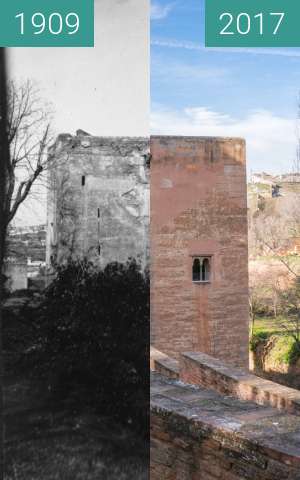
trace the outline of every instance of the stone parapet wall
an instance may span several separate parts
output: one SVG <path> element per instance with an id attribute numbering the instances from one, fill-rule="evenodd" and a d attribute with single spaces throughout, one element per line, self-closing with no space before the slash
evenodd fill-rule
<path id="1" fill-rule="evenodd" d="M 151 401 L 151 480 L 287 480 L 300 480 L 300 417 L 292 415 L 283 414 L 272 408 L 223 396 L 211 390 L 201 387 L 192 387 L 179 382 L 167 380 L 156 373 L 152 374 Z"/>
<path id="2" fill-rule="evenodd" d="M 300 391 L 289 388 L 256 376 L 242 369 L 229 366 L 220 361 L 205 354 L 197 352 L 189 352 L 181 355 L 180 360 L 180 378 L 184 383 L 199 385 L 216 391 L 224 395 L 229 395 L 240 399 L 254 402 L 261 405 L 266 405 L 298 415 L 300 414 Z"/>
<path id="3" fill-rule="evenodd" d="M 153 347 L 151 347 L 150 352 L 150 366 L 151 370 L 156 372 L 169 379 L 173 379 L 178 380 L 179 378 L 179 362 L 176 360 L 169 357 L 165 354 L 159 351 Z"/>

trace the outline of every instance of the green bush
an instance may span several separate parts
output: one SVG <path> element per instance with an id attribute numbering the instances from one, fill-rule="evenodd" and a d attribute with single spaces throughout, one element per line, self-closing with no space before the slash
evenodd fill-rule
<path id="1" fill-rule="evenodd" d="M 300 344 L 293 339 L 294 340 L 291 346 L 286 355 L 286 363 L 290 365 L 295 364 L 300 357 Z"/>
<path id="2" fill-rule="evenodd" d="M 149 395 L 149 342 L 150 296 L 149 273 L 142 273 L 136 261 L 132 260 L 125 264 L 113 263 L 100 270 L 86 261 L 71 262 L 67 265 L 58 268 L 56 278 L 47 290 L 45 299 L 31 320 L 35 323 L 35 335 L 34 346 L 25 355 L 26 365 L 34 378 L 39 379 L 55 400 L 86 408 L 91 407 L 105 414 L 112 415 L 135 426 L 148 430 Z"/>
<path id="3" fill-rule="evenodd" d="M 300 356 L 299 344 L 292 336 L 288 335 L 284 335 L 277 337 L 273 348 L 271 352 L 271 356 L 275 363 L 289 365 L 293 365 L 297 361 Z"/>
<path id="4" fill-rule="evenodd" d="M 256 351 L 257 347 L 261 344 L 266 342 L 270 336 L 270 333 L 269 333 L 265 331 L 261 331 L 256 333 L 255 333 L 250 340 L 250 350 L 254 352 Z"/>
<path id="5" fill-rule="evenodd" d="M 268 354 L 274 363 L 275 364 L 280 364 L 291 365 L 297 362 L 300 357 L 300 344 L 290 335 L 281 333 L 280 335 L 275 335 L 269 332 L 265 331 L 261 331 L 253 335 L 252 339 L 250 341 L 250 351 L 256 352 L 259 345 L 266 346 L 270 338 L 272 341 L 272 348 L 270 349 Z"/>

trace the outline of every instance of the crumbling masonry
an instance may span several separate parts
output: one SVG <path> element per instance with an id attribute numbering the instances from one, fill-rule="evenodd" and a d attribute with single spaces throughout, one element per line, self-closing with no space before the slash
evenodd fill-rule
<path id="1" fill-rule="evenodd" d="M 85 256 L 102 265 L 112 261 L 124 262 L 130 257 L 139 258 L 144 266 L 149 259 L 149 236 L 151 245 L 151 305 L 152 343 L 160 350 L 175 358 L 183 351 L 197 350 L 237 365 L 246 366 L 248 362 L 248 283 L 247 260 L 247 223 L 245 145 L 244 140 L 236 139 L 189 137 L 154 137 L 150 139 L 132 138 L 113 138 L 93 137 L 78 131 L 77 136 L 60 135 L 50 152 L 53 162 L 50 177 L 52 189 L 49 195 L 47 255 L 48 266 L 55 260 L 60 263 L 70 255 L 77 257 Z M 149 215 L 149 162 L 151 175 L 151 215 Z M 152 230 L 149 235 L 149 218 Z"/>
<path id="2" fill-rule="evenodd" d="M 68 135 L 60 135 L 50 152 L 52 167 L 50 171 L 50 180 L 51 188 L 49 192 L 48 207 L 47 265 L 55 261 L 61 263 L 69 257 L 78 258 L 85 257 L 101 265 L 114 261 L 126 262 L 129 257 L 137 258 L 145 266 L 149 253 L 148 243 L 149 233 L 149 140 L 142 138 L 127 138 L 93 137 L 79 131 L 75 137 Z"/>

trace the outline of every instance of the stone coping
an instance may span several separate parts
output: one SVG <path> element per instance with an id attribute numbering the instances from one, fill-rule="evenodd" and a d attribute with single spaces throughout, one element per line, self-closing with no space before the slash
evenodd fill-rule
<path id="1" fill-rule="evenodd" d="M 261 405 L 266 405 L 295 414 L 300 415 L 300 391 L 280 385 L 276 383 L 256 376 L 240 368 L 230 366 L 225 364 L 221 361 L 203 353 L 197 352 L 186 352 L 181 355 L 180 362 L 180 379 L 186 383 L 201 385 L 207 388 L 211 388 L 224 395 L 230 395 L 240 399 L 254 402 Z"/>
<path id="2" fill-rule="evenodd" d="M 176 141 L 199 142 L 220 142 L 224 143 L 233 142 L 245 143 L 245 139 L 241 137 L 234 137 L 208 136 L 186 135 L 151 135 L 150 140 L 172 141 L 172 140 Z"/>
<path id="3" fill-rule="evenodd" d="M 169 357 L 165 354 L 159 351 L 151 346 L 150 351 L 150 368 L 155 371 L 168 378 L 175 379 L 179 379 L 179 362 Z"/>
<path id="4" fill-rule="evenodd" d="M 179 381 L 169 380 L 156 373 L 151 373 L 151 392 L 150 405 L 152 418 L 161 418 L 168 424 L 168 428 L 180 436 L 192 438 L 197 441 L 205 438 L 209 438 L 221 443 L 223 448 L 227 448 L 256 465 L 263 461 L 267 457 L 286 465 L 294 471 L 300 472 L 300 429 L 300 417 L 280 412 L 276 409 L 221 395 L 214 391 L 201 387 L 186 385 Z M 300 478 L 297 472 L 297 477 L 292 476 L 288 478 Z"/>

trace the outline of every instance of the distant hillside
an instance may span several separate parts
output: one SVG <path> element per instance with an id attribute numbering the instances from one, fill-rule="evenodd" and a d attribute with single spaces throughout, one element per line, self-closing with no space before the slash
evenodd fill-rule
<path id="1" fill-rule="evenodd" d="M 273 176 L 264 172 L 253 174 L 248 185 L 249 236 L 249 246 L 250 256 L 271 255 L 275 253 L 282 255 L 300 255 L 300 174 L 286 174 L 278 176 Z"/>
<path id="2" fill-rule="evenodd" d="M 8 256 L 24 260 L 31 258 L 31 261 L 36 261 L 45 262 L 46 252 L 46 225 L 42 224 L 29 227 L 14 227 L 10 229 L 8 245 Z"/>
<path id="3" fill-rule="evenodd" d="M 285 174 L 274 176 L 264 172 L 260 173 L 252 174 L 249 184 L 248 182 L 248 208 L 254 213 L 263 205 L 265 200 L 289 196 L 292 194 L 300 195 L 300 174 Z"/>

